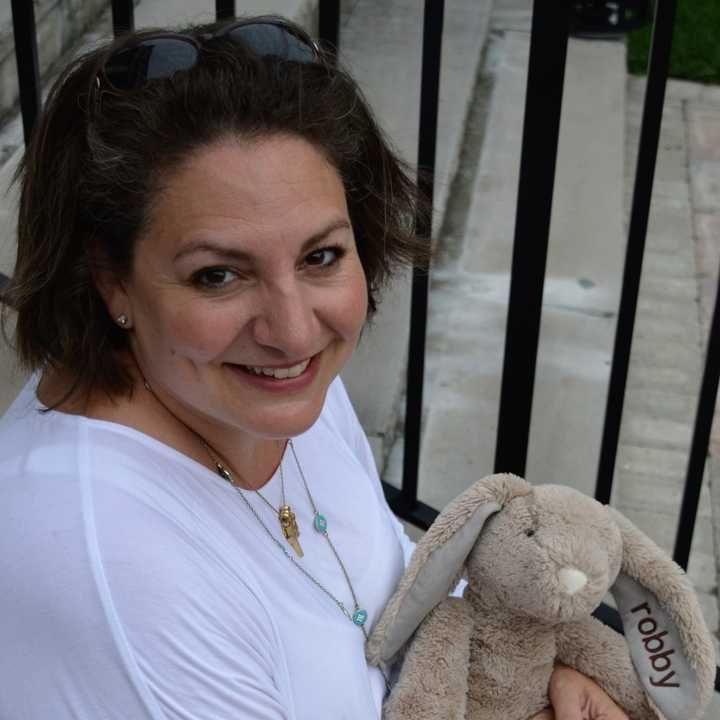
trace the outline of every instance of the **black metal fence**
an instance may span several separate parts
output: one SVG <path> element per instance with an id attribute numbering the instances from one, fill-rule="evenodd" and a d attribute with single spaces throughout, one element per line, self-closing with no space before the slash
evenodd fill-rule
<path id="1" fill-rule="evenodd" d="M 557 151 L 567 45 L 571 29 L 578 30 L 578 12 L 607 4 L 588 0 L 535 0 L 534 4 L 514 244 L 495 463 L 496 471 L 524 474 L 526 464 Z M 619 437 L 661 124 L 677 0 L 657 0 L 632 204 L 632 209 L 595 495 L 602 502 L 609 503 Z M 416 270 L 413 275 L 402 488 L 384 485 L 388 501 L 398 516 L 426 529 L 439 512 L 418 500 L 417 493 L 420 447 L 428 287 L 428 273 Z M 673 558 L 687 569 L 720 377 L 720 296 L 718 292 L 712 320 Z M 444 0 L 425 0 L 423 39 L 418 166 L 425 171 L 422 190 L 432 201 Z M 40 108 L 40 88 L 33 2 L 12 0 L 13 22 L 25 140 L 29 138 Z M 338 47 L 340 0 L 319 0 L 319 38 L 322 43 Z M 111 0 L 114 34 L 134 28 L 134 0 Z M 235 0 L 215 0 L 218 20 L 235 16 Z M 626 0 L 622 5 L 635 8 L 627 23 L 647 14 L 647 2 Z M 622 629 L 617 613 L 603 606 L 598 614 L 612 626 Z M 431 225 L 426 219 L 418 225 L 419 236 L 430 239 Z M 0 293 L 7 279 L 0 275 Z M 720 692 L 720 671 L 715 686 Z"/>

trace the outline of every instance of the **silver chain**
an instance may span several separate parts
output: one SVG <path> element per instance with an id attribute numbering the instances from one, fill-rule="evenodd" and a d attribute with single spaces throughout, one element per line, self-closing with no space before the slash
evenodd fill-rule
<path id="1" fill-rule="evenodd" d="M 356 610 L 360 607 L 352 584 L 350 580 L 349 575 L 327 531 L 327 530 L 320 532 L 325 538 L 333 553 L 343 573 L 352 596 Z M 298 459 L 292 442 L 289 438 L 288 442 L 311 505 L 315 517 L 320 515 L 313 498 L 310 492 L 309 487 Z M 363 625 L 361 627 L 367 639 L 367 633 Z"/>
<path id="2" fill-rule="evenodd" d="M 352 621 L 352 615 L 343 602 L 338 599 L 327 589 L 310 573 L 301 565 L 295 559 L 287 549 L 277 538 L 271 531 L 252 505 L 241 488 L 233 484 L 233 488 L 238 492 L 252 513 L 271 539 L 282 551 L 285 556 L 314 584 L 332 600 L 349 620 Z M 366 633 L 364 627 L 360 626 L 362 630 Z"/>
<path id="3" fill-rule="evenodd" d="M 236 490 L 258 522 L 272 541 L 276 544 L 286 557 L 303 575 L 336 604 L 345 617 L 355 624 L 353 616 L 342 601 L 337 598 L 325 587 L 306 569 L 300 564 L 277 538 L 262 519 L 249 500 L 242 488 L 232 482 L 232 474 L 215 460 L 213 456 L 213 451 L 204 439 L 200 438 L 203 444 L 218 468 L 218 474 L 224 479 Z M 325 538 L 343 573 L 352 596 L 355 611 L 361 609 L 348 573 L 326 529 L 322 531 L 318 530 Z M 303 471 L 298 459 L 291 439 L 287 440 L 294 458 L 315 517 L 320 515 L 311 493 Z M 385 683 L 386 694 L 390 692 L 390 685 L 387 673 L 384 668 L 377 666 Z M 368 635 L 365 625 L 358 625 L 367 643 Z M 255 492 L 276 512 L 270 503 L 256 490 Z M 282 457 L 280 465 L 281 480 L 285 480 L 282 473 Z M 223 468 L 230 478 L 219 471 Z M 284 501 L 284 486 L 283 488 L 283 503 Z"/>
<path id="4" fill-rule="evenodd" d="M 353 622 L 353 616 L 342 601 L 337 598 L 326 588 L 290 554 L 284 544 L 280 542 L 260 516 L 248 499 L 244 490 L 232 481 L 232 473 L 216 459 L 217 454 L 203 438 L 201 438 L 202 443 L 216 466 L 219 475 L 224 479 L 236 490 L 270 538 L 283 552 L 286 557 L 314 584 L 332 600 L 349 620 Z M 320 533 L 325 537 L 342 571 L 352 595 L 355 612 L 360 608 L 358 600 L 347 571 L 326 529 Z M 314 516 L 318 516 L 319 514 L 293 446 L 292 441 L 288 441 L 313 510 Z M 277 510 L 256 489 L 254 492 L 277 514 Z M 359 625 L 366 639 L 368 638 L 367 631 L 363 625 Z M 282 457 L 279 468 L 283 481 Z"/>

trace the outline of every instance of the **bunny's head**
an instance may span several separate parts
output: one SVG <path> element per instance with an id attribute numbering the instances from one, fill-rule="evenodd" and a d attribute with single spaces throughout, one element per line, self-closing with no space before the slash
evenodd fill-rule
<path id="1" fill-rule="evenodd" d="M 466 572 L 471 590 L 484 599 L 486 606 L 502 608 L 508 613 L 526 615 L 550 624 L 586 617 L 598 606 L 620 571 L 623 545 L 621 532 L 607 508 L 593 499 L 566 487 L 547 485 L 534 488 L 518 478 L 506 478 L 500 481 L 500 485 L 512 489 L 512 496 L 506 497 L 501 510 L 489 517 L 466 560 Z"/>
<path id="2" fill-rule="evenodd" d="M 683 571 L 621 514 L 570 488 L 553 485 L 532 486 L 517 476 L 498 474 L 477 482 L 447 506 L 419 543 L 399 587 L 370 636 L 367 651 L 369 662 L 390 662 L 405 645 L 425 616 L 453 590 L 464 571 L 471 590 L 489 611 L 524 615 L 548 626 L 585 618 L 598 606 L 609 589 L 620 613 L 633 663 L 648 695 L 667 718 L 687 718 L 706 704 L 712 691 L 714 674 L 714 648 L 692 588 Z"/>

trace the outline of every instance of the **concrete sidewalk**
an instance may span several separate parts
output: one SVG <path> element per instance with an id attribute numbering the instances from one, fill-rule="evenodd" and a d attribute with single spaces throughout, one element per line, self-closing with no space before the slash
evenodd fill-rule
<path id="1" fill-rule="evenodd" d="M 560 482 L 592 495 L 594 490 L 627 234 L 625 219 L 632 184 L 644 82 L 626 78 L 623 43 L 570 40 L 527 474 L 533 482 Z M 490 45 L 466 131 L 468 201 L 451 202 L 439 240 L 441 252 L 432 274 L 423 439 L 419 485 L 419 498 L 438 509 L 493 466 L 519 164 L 530 23 L 530 2 L 498 0 L 493 14 Z M 668 91 L 612 502 L 661 546 L 672 554 L 703 362 L 703 345 L 717 281 L 720 240 L 720 91 L 671 80 Z M 718 634 L 718 573 L 720 554 L 720 434 L 715 428 L 713 451 L 702 493 L 689 569 L 709 626 Z M 402 443 L 397 442 L 384 478 L 397 485 L 401 477 Z M 720 717 L 719 697 L 708 717 Z"/>
<path id="2" fill-rule="evenodd" d="M 717 291 L 720 254 L 720 88 L 673 80 L 668 83 L 650 219 L 619 456 L 616 471 L 618 479 L 613 502 L 670 552 L 675 536 L 709 333 L 709 325 Z M 718 637 L 718 582 L 720 572 L 720 438 L 717 409 L 688 570 L 697 592 L 707 621 Z M 628 148 L 626 158 L 626 208 L 629 212 L 645 83 L 643 78 L 628 79 Z M 720 717 L 720 696 L 717 692 L 707 717 Z"/>
<path id="3" fill-rule="evenodd" d="M 720 214 L 720 194 L 708 181 L 720 166 L 720 93 L 697 84 L 669 81 L 667 92 L 636 322 L 614 490 L 613 503 L 669 552 L 674 545 L 701 379 L 708 328 L 708 311 L 714 301 L 720 235 L 709 233 Z M 718 632 L 718 572 L 720 568 L 720 501 L 717 447 L 714 455 L 708 458 L 688 571 L 698 592 L 708 625 Z M 629 213 L 645 84 L 641 78 L 628 79 L 628 129 L 626 163 L 626 209 Z"/>

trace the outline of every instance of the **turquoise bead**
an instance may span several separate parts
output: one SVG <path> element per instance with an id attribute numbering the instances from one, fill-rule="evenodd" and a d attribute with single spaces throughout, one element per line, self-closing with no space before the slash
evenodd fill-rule
<path id="1" fill-rule="evenodd" d="M 363 626 L 366 622 L 368 618 L 368 613 L 364 610 L 357 610 L 352 614 L 352 619 L 353 623 L 359 626 Z"/>
<path id="2" fill-rule="evenodd" d="M 314 519 L 314 526 L 316 530 L 321 533 L 325 533 L 327 529 L 327 519 L 323 515 L 318 513 Z"/>

